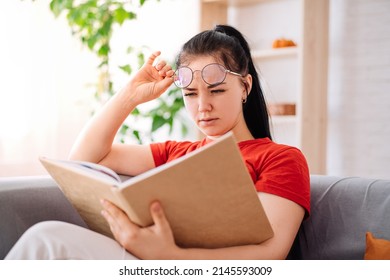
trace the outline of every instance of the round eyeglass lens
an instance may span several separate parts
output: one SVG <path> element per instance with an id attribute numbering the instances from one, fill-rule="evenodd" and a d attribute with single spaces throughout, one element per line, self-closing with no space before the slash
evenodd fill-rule
<path id="1" fill-rule="evenodd" d="M 223 82 L 226 76 L 226 70 L 223 66 L 219 64 L 213 63 L 213 64 L 206 65 L 202 71 L 202 77 L 205 82 L 210 85 L 215 85 L 219 84 Z"/>
<path id="2" fill-rule="evenodd" d="M 174 82 L 175 82 L 176 86 L 180 87 L 178 88 L 183 88 L 187 87 L 191 84 L 192 80 L 192 76 L 193 74 L 191 69 L 187 67 L 181 67 L 177 69 Z"/>

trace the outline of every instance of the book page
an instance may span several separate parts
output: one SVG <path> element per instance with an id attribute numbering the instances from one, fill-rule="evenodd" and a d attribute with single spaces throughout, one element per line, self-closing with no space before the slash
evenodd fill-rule
<path id="1" fill-rule="evenodd" d="M 80 165 L 83 167 L 90 169 L 99 173 L 102 175 L 111 177 L 112 178 L 118 182 L 121 182 L 121 179 L 119 175 L 112 170 L 102 165 L 97 164 L 89 162 L 85 162 L 80 161 L 75 163 Z"/>
<path id="2" fill-rule="evenodd" d="M 111 183 L 121 183 L 122 181 L 119 175 L 109 168 L 102 165 L 90 162 L 83 161 L 63 160 L 58 160 L 50 159 L 51 161 L 55 161 L 60 164 L 64 166 L 67 166 L 73 169 L 76 169 L 85 174 L 88 174 L 96 178 L 101 178 L 101 179 Z M 46 157 L 41 157 L 41 159 L 43 159 L 50 160 L 46 158 L 44 158 Z"/>

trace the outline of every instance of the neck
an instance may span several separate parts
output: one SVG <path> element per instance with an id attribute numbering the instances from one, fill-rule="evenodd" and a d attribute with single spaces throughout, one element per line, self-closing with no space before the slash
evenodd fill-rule
<path id="1" fill-rule="evenodd" d="M 232 131 L 237 142 L 240 142 L 248 140 L 253 140 L 254 138 L 248 129 L 243 131 L 237 132 L 233 130 L 234 131 Z M 222 136 L 212 136 L 206 135 L 207 141 L 213 141 L 217 139 Z"/>

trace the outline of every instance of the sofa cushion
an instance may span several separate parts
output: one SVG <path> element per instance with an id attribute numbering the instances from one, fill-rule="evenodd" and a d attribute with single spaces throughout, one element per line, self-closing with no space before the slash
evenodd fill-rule
<path id="1" fill-rule="evenodd" d="M 390 180 L 379 180 L 355 177 L 338 177 L 315 175 L 311 175 L 311 215 L 302 225 L 299 231 L 294 249 L 294 254 L 295 258 L 309 259 L 363 259 L 364 257 L 366 244 L 365 240 L 366 232 L 371 232 L 378 238 L 390 240 L 390 222 L 389 218 L 390 208 Z"/>
<path id="2" fill-rule="evenodd" d="M 31 226 L 41 221 L 50 220 L 59 220 L 87 227 L 78 214 L 66 199 L 55 183 L 54 180 L 47 176 L 27 176 L 25 177 L 16 177 L 0 178 L 0 259 L 3 259 L 7 253 L 25 231 Z"/>
<path id="3" fill-rule="evenodd" d="M 371 232 L 367 232 L 366 237 L 366 249 L 364 257 L 365 260 L 390 260 L 390 241 L 388 240 L 375 238 Z"/>

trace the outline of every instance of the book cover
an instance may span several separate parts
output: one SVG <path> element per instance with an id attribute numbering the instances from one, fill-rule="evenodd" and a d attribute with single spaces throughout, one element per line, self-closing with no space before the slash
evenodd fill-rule
<path id="1" fill-rule="evenodd" d="M 131 220 L 141 226 L 148 226 L 153 223 L 149 210 L 150 204 L 156 200 L 160 201 L 172 229 L 177 245 L 184 247 L 214 248 L 252 244 L 257 244 L 273 236 L 273 232 L 260 201 L 233 135 L 230 133 L 182 157 L 122 182 L 117 174 L 105 167 L 90 163 L 40 158 L 41 162 L 58 184 L 64 194 L 80 214 L 90 229 L 112 237 L 107 223 L 100 214 L 101 208 L 100 199 L 104 198 L 111 201 L 125 211 Z"/>

